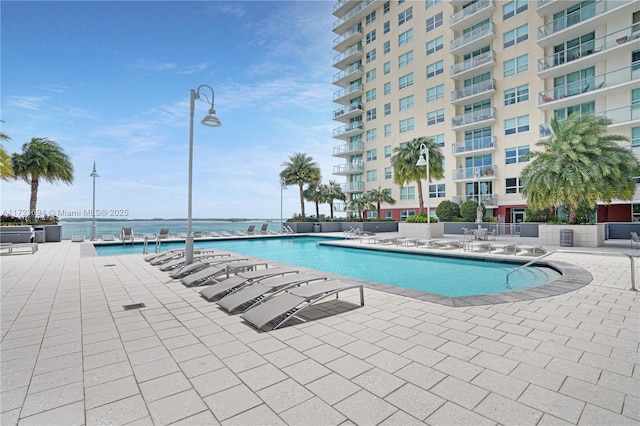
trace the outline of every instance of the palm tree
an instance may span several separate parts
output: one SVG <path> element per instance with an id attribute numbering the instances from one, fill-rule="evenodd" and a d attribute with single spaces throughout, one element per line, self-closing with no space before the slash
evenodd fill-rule
<path id="1" fill-rule="evenodd" d="M 324 195 L 321 191 L 321 185 L 318 183 L 314 184 L 310 184 L 307 188 L 303 193 L 306 200 L 315 203 L 316 211 L 316 216 L 319 220 L 320 215 L 319 212 L 319 204 L 324 201 Z"/>
<path id="2" fill-rule="evenodd" d="M 290 156 L 288 162 L 283 163 L 285 169 L 281 171 L 280 178 L 285 186 L 298 185 L 299 191 L 301 210 L 301 214 L 304 219 L 305 212 L 303 188 L 305 184 L 316 185 L 321 179 L 321 172 L 319 166 L 313 160 L 313 158 L 303 153 L 297 153 Z"/>
<path id="3" fill-rule="evenodd" d="M 426 168 L 422 166 L 417 166 L 416 164 L 420 156 L 420 145 L 424 144 L 429 152 L 429 159 L 430 179 L 440 179 L 444 177 L 444 172 L 443 163 L 444 157 L 438 144 L 431 138 L 419 137 L 393 149 L 394 154 L 391 158 L 391 164 L 393 168 L 393 181 L 402 188 L 406 183 L 416 182 L 418 191 L 420 212 L 424 211 L 424 201 L 422 187 L 422 181 L 426 179 Z"/>
<path id="4" fill-rule="evenodd" d="M 384 190 L 380 187 L 371 191 L 367 195 L 367 197 L 370 202 L 376 204 L 377 216 L 379 220 L 380 216 L 380 208 L 381 210 L 380 203 L 386 203 L 392 205 L 396 202 L 386 190 Z"/>
<path id="5" fill-rule="evenodd" d="M 618 142 L 627 141 L 626 136 L 607 134 L 607 128 L 612 123 L 610 119 L 588 115 L 573 114 L 563 121 L 553 118 L 550 124 L 553 132 L 549 139 L 536 143 L 542 150 L 531 153 L 534 160 L 523 169 L 522 176 L 524 184 L 522 192 L 527 199 L 529 208 L 536 210 L 557 207 L 564 202 L 568 204 L 569 223 L 577 223 L 577 211 L 580 206 L 587 205 L 591 208 L 595 208 L 597 201 L 609 202 L 614 198 L 626 200 L 633 198 L 635 187 L 634 176 L 640 175 L 640 163 L 629 149 L 620 146 Z"/>
<path id="6" fill-rule="evenodd" d="M 346 201 L 347 197 L 343 192 L 340 186 L 337 182 L 333 181 L 329 181 L 329 185 L 322 185 L 322 191 L 324 195 L 324 201 L 330 204 L 330 216 L 333 220 L 334 216 L 334 200 Z"/>
<path id="7" fill-rule="evenodd" d="M 2 146 L 2 141 L 7 141 L 11 139 L 9 136 L 1 132 L 0 133 L 0 177 L 2 180 L 6 180 L 13 176 L 10 159 L 10 155 L 6 152 L 3 145 Z M 0 120 L 1 123 L 5 121 Z"/>
<path id="8" fill-rule="evenodd" d="M 369 208 L 376 208 L 370 201 L 367 196 L 363 196 L 356 198 L 352 199 L 349 203 L 349 209 L 353 210 L 358 211 L 358 216 L 360 220 L 364 220 L 363 211 Z"/>
<path id="9" fill-rule="evenodd" d="M 46 138 L 32 138 L 30 142 L 26 143 L 22 147 L 22 153 L 14 153 L 11 157 L 11 163 L 15 179 L 22 179 L 31 186 L 31 191 L 29 208 L 30 210 L 29 218 L 32 222 L 35 218 L 39 184 L 41 179 L 51 183 L 59 181 L 69 184 L 73 183 L 73 166 L 69 157 L 64 153 L 62 149 L 57 143 Z"/>

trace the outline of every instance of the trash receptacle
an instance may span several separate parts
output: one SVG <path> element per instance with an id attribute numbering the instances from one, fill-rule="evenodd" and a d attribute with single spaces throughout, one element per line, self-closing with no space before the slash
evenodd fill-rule
<path id="1" fill-rule="evenodd" d="M 573 230 L 569 229 L 561 229 L 560 232 L 560 238 L 559 245 L 562 247 L 573 247 Z"/>
<path id="2" fill-rule="evenodd" d="M 38 243 L 45 243 L 46 239 L 45 228 L 42 226 L 38 227 L 34 227 L 35 237 L 35 242 Z"/>
<path id="3" fill-rule="evenodd" d="M 315 233 L 319 233 L 320 231 L 320 223 L 315 223 L 313 226 L 313 232 Z"/>

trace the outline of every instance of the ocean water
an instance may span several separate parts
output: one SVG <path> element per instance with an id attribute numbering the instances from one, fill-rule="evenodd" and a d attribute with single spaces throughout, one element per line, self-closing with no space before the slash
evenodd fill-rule
<path id="1" fill-rule="evenodd" d="M 187 233 L 187 219 L 181 220 L 138 220 L 116 221 L 96 221 L 96 238 L 101 239 L 103 234 L 114 234 L 117 239 L 120 235 L 123 227 L 131 227 L 135 235 L 139 236 L 143 234 L 158 234 L 161 228 L 169 228 L 170 233 Z M 280 219 L 266 220 L 236 221 L 192 220 L 192 228 L 193 232 L 206 231 L 210 232 L 233 231 L 246 231 L 249 225 L 255 225 L 258 231 L 264 223 L 268 223 L 268 230 L 278 232 L 280 229 Z M 72 235 L 84 235 L 89 239 L 91 236 L 92 224 L 91 220 L 79 222 L 75 221 L 66 221 L 62 220 L 58 223 L 62 225 L 62 238 L 70 240 Z"/>

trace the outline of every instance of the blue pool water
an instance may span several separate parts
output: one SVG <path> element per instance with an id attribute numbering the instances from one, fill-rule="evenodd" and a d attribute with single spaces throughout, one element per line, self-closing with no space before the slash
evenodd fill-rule
<path id="1" fill-rule="evenodd" d="M 294 238 L 274 238 L 197 241 L 196 248 L 215 248 L 271 260 L 371 281 L 453 297 L 499 293 L 533 287 L 547 283 L 548 277 L 542 270 L 535 268 L 522 269 L 511 276 L 509 286 L 505 286 L 507 273 L 515 268 L 514 264 L 489 262 L 472 260 L 364 250 L 319 245 L 319 243 L 330 239 L 314 237 L 298 237 Z M 142 245 L 124 246 L 118 244 L 113 246 L 95 246 L 99 255 L 110 255 L 142 252 Z M 169 243 L 161 245 L 163 250 L 184 247 L 184 243 Z"/>

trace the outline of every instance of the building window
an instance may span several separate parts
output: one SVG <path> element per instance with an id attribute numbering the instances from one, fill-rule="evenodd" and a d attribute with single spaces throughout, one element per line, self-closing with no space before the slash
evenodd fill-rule
<path id="1" fill-rule="evenodd" d="M 388 82 L 384 84 L 384 94 L 385 96 L 390 94 L 391 90 L 391 84 L 392 83 Z"/>
<path id="2" fill-rule="evenodd" d="M 513 148 L 509 148 L 505 150 L 506 164 L 510 164 L 521 163 L 530 161 L 530 149 L 528 145 L 524 146 Z"/>
<path id="3" fill-rule="evenodd" d="M 521 56 L 504 62 L 504 77 L 508 77 L 528 70 L 528 55 L 526 54 Z"/>
<path id="4" fill-rule="evenodd" d="M 369 170 L 366 172 L 366 176 L 367 182 L 372 182 L 377 181 L 377 170 Z"/>
<path id="5" fill-rule="evenodd" d="M 440 26 L 443 25 L 443 12 L 441 12 L 427 19 L 426 24 L 426 32 L 427 32 L 431 31 Z"/>
<path id="6" fill-rule="evenodd" d="M 440 84 L 440 85 L 432 87 L 427 89 L 427 102 L 431 102 L 444 97 L 444 84 Z"/>
<path id="7" fill-rule="evenodd" d="M 504 91 L 504 106 L 510 105 L 521 102 L 528 101 L 529 99 L 529 88 L 528 83 L 527 85 L 523 85 L 516 88 L 510 89 Z"/>
<path id="8" fill-rule="evenodd" d="M 377 72 L 376 73 L 376 68 L 374 68 L 366 72 L 366 82 L 371 82 L 375 80 Z"/>
<path id="9" fill-rule="evenodd" d="M 415 210 L 400 210 L 400 221 L 404 221 L 410 216 L 416 215 L 415 214 Z"/>
<path id="10" fill-rule="evenodd" d="M 445 184 L 430 184 L 429 187 L 429 198 L 444 198 L 446 197 L 445 188 Z"/>
<path id="11" fill-rule="evenodd" d="M 398 44 L 400 48 L 413 40 L 413 29 L 411 29 L 398 35 Z"/>
<path id="12" fill-rule="evenodd" d="M 385 34 L 389 32 L 390 30 L 390 21 L 387 21 L 383 23 L 383 33 Z"/>
<path id="13" fill-rule="evenodd" d="M 413 85 L 413 73 L 410 73 L 403 76 L 399 77 L 399 89 L 402 89 L 409 86 Z"/>
<path id="14" fill-rule="evenodd" d="M 372 11 L 372 12 L 365 16 L 365 25 L 369 25 L 376 21 L 376 11 Z"/>
<path id="15" fill-rule="evenodd" d="M 441 60 L 427 66 L 426 68 L 427 74 L 427 78 L 430 78 L 443 73 L 444 71 L 444 64 L 443 60 Z"/>
<path id="16" fill-rule="evenodd" d="M 383 68 L 384 74 L 386 74 L 390 73 L 390 62 L 388 61 L 383 64 Z"/>
<path id="17" fill-rule="evenodd" d="M 365 97 L 365 98 L 367 102 L 372 101 L 376 99 L 376 90 L 378 90 L 374 88 L 367 91 L 366 90 Z"/>
<path id="18" fill-rule="evenodd" d="M 428 55 L 433 53 L 444 48 L 444 38 L 445 37 L 441 36 L 435 39 L 428 42 L 427 41 L 426 48 L 426 54 Z"/>
<path id="19" fill-rule="evenodd" d="M 376 40 L 376 30 L 374 29 L 366 34 L 365 37 L 365 43 L 368 44 Z"/>
<path id="20" fill-rule="evenodd" d="M 399 111 L 403 111 L 414 107 L 414 95 L 410 95 L 399 100 Z"/>
<path id="21" fill-rule="evenodd" d="M 634 110 L 640 109 L 640 88 L 638 89 L 632 89 L 631 94 L 631 109 Z"/>
<path id="22" fill-rule="evenodd" d="M 367 161 L 373 161 L 377 160 L 377 149 L 366 150 L 366 155 Z"/>
<path id="23" fill-rule="evenodd" d="M 632 52 L 632 61 L 631 59 L 632 67 L 632 72 L 634 72 L 640 69 L 640 50 L 637 50 Z"/>
<path id="24" fill-rule="evenodd" d="M 393 179 L 392 178 L 392 168 L 390 167 L 385 167 L 384 171 L 385 173 L 385 180 Z"/>
<path id="25" fill-rule="evenodd" d="M 441 0 L 426 0 L 426 9 L 429 9 L 433 7 L 441 2 Z"/>
<path id="26" fill-rule="evenodd" d="M 445 145 L 445 135 L 443 134 L 439 134 L 437 135 L 431 136 L 431 138 L 439 147 L 443 148 Z"/>
<path id="27" fill-rule="evenodd" d="M 390 137 L 392 129 L 391 124 L 386 124 L 384 127 L 384 136 L 386 137 Z"/>
<path id="28" fill-rule="evenodd" d="M 591 114 L 595 113 L 595 101 L 591 101 L 582 104 L 569 106 L 570 107 L 559 109 L 554 111 L 556 118 L 560 121 L 562 121 L 572 114 L 575 113 L 582 115 L 587 114 Z"/>
<path id="29" fill-rule="evenodd" d="M 404 187 L 400 189 L 400 199 L 403 200 L 411 200 L 415 199 L 415 187 Z"/>
<path id="30" fill-rule="evenodd" d="M 383 8 L 383 14 L 386 14 L 390 12 L 390 1 L 388 1 L 384 3 Z"/>
<path id="31" fill-rule="evenodd" d="M 402 133 L 414 130 L 414 117 L 403 120 L 399 120 L 399 132 Z"/>
<path id="32" fill-rule="evenodd" d="M 383 52 L 384 54 L 388 54 L 389 53 L 391 48 L 390 45 L 390 41 L 385 41 L 383 47 Z"/>
<path id="33" fill-rule="evenodd" d="M 373 128 L 375 129 L 368 129 L 366 132 L 366 141 L 369 142 L 375 141 L 377 138 L 377 129 Z"/>
<path id="34" fill-rule="evenodd" d="M 514 194 L 521 193 L 522 188 L 523 186 L 519 177 L 515 177 L 517 178 L 509 178 L 505 179 L 506 194 Z"/>
<path id="35" fill-rule="evenodd" d="M 444 123 L 445 120 L 444 115 L 444 109 L 440 109 L 440 110 L 433 111 L 428 113 L 427 116 L 427 123 L 429 126 L 434 125 L 440 123 Z"/>
<path id="36" fill-rule="evenodd" d="M 366 111 L 366 121 L 371 121 L 376 119 L 376 108 L 372 108 L 372 109 Z"/>
<path id="37" fill-rule="evenodd" d="M 525 115 L 519 117 L 505 120 L 504 124 L 505 128 L 505 135 L 509 135 L 512 134 L 525 132 L 529 131 L 529 115 Z"/>
<path id="38" fill-rule="evenodd" d="M 399 68 L 402 68 L 412 63 L 413 63 L 413 52 L 412 50 L 408 52 L 399 56 L 398 58 Z"/>
<path id="39" fill-rule="evenodd" d="M 632 147 L 636 147 L 640 146 L 640 127 L 633 127 L 631 133 L 631 141 Z"/>
<path id="40" fill-rule="evenodd" d="M 510 31 L 505 32 L 503 35 L 503 47 L 506 48 L 510 47 L 527 40 L 528 38 L 528 23 L 522 26 Z"/>
<path id="41" fill-rule="evenodd" d="M 384 146 L 384 157 L 386 158 L 390 158 L 392 154 L 392 150 L 391 145 L 386 145 L 388 146 Z"/>
<path id="42" fill-rule="evenodd" d="M 366 63 L 369 63 L 375 60 L 376 58 L 376 50 L 375 48 L 370 51 L 366 53 Z"/>
<path id="43" fill-rule="evenodd" d="M 407 22 L 412 19 L 413 15 L 413 11 L 411 6 L 404 11 L 398 14 L 398 25 L 402 25 L 403 23 Z"/>
<path id="44" fill-rule="evenodd" d="M 391 103 L 385 103 L 384 106 L 384 115 L 386 116 L 391 114 Z"/>
<path id="45" fill-rule="evenodd" d="M 503 20 L 506 20 L 514 16 L 527 10 L 528 8 L 528 0 L 517 0 L 509 2 L 503 6 Z"/>

